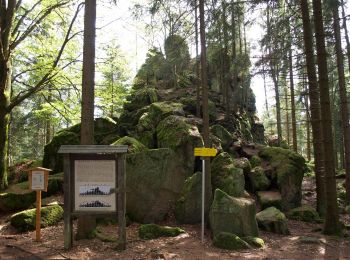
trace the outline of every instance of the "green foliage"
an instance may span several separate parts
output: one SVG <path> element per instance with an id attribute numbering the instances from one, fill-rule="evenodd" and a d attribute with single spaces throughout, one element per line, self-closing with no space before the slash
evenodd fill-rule
<path id="1" fill-rule="evenodd" d="M 161 237 L 174 237 L 179 235 L 183 233 L 185 233 L 185 231 L 177 227 L 160 226 L 155 224 L 144 224 L 139 227 L 139 236 L 140 238 L 148 240 L 149 239 L 153 239 Z"/>

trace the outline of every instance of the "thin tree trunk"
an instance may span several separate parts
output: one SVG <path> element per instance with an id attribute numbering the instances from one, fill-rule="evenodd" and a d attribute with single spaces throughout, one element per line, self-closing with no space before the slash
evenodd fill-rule
<path id="1" fill-rule="evenodd" d="M 205 23 L 204 14 L 204 0 L 199 0 L 200 20 L 200 31 L 201 53 L 201 76 L 202 88 L 203 102 L 202 100 L 203 106 L 203 135 L 204 143 L 205 147 L 210 147 L 209 138 L 209 125 L 208 102 L 208 87 L 207 72 L 206 49 Z M 211 178 L 210 165 L 210 161 L 207 156 L 205 163 L 206 167 L 205 170 L 206 175 L 205 178 L 205 190 L 206 194 L 205 201 L 205 207 L 207 212 L 208 212 L 212 199 L 212 191 Z"/>
<path id="2" fill-rule="evenodd" d="M 324 234 L 339 234 L 340 230 L 339 216 L 338 211 L 335 175 L 334 154 L 334 147 L 332 125 L 332 120 L 330 104 L 329 84 L 327 62 L 327 54 L 325 44 L 325 36 L 323 22 L 322 5 L 321 0 L 313 0 L 314 25 L 315 27 L 316 43 L 318 70 L 320 93 L 321 117 L 321 122 L 323 131 L 324 149 L 324 154 L 330 154 L 324 157 L 325 175 L 326 211 L 324 229 Z"/>
<path id="3" fill-rule="evenodd" d="M 196 116 L 199 117 L 200 117 L 200 104 L 201 106 L 200 97 L 200 70 L 198 58 L 199 53 L 198 34 L 198 0 L 194 0 L 195 2 L 195 39 L 196 57 L 196 74 L 197 78 L 196 87 Z"/>
<path id="4" fill-rule="evenodd" d="M 345 7 L 344 0 L 341 0 L 342 13 L 343 25 L 345 37 L 346 43 L 347 54 L 348 66 L 349 71 L 350 69 L 350 43 L 348 31 L 347 27 L 346 18 L 347 17 L 345 12 L 344 5 Z"/>
<path id="5" fill-rule="evenodd" d="M 341 42 L 341 36 L 339 20 L 338 6 L 334 7 L 332 11 L 333 15 L 333 24 L 335 39 L 335 48 L 337 60 L 337 64 L 338 78 L 340 102 L 342 123 L 342 127 L 344 139 L 345 156 L 346 186 L 346 204 L 350 204 L 350 131 L 348 106 L 346 85 L 344 69 L 344 62 L 342 49 Z"/>
<path id="6" fill-rule="evenodd" d="M 81 122 L 81 145 L 90 145 L 94 144 L 94 85 L 95 63 L 95 34 L 96 12 L 96 0 L 86 0 L 85 3 L 84 30 L 83 62 L 83 80 L 82 99 Z M 88 216 L 83 216 L 78 219 L 77 239 L 90 238 L 91 234 L 96 225 L 95 217 Z"/>
<path id="7" fill-rule="evenodd" d="M 324 217 L 326 208 L 325 201 L 325 194 L 324 171 L 324 164 L 323 135 L 322 127 L 321 126 L 319 92 L 317 80 L 315 63 L 313 51 L 313 42 L 311 24 L 308 4 L 308 0 L 300 0 L 302 15 L 304 47 L 305 51 L 307 72 L 309 86 L 308 90 L 310 101 L 311 123 L 313 138 L 313 144 L 315 167 L 316 182 L 317 202 L 317 210 L 320 215 Z"/>
<path id="8" fill-rule="evenodd" d="M 290 146 L 290 129 L 289 125 L 290 127 L 289 112 L 289 107 L 288 103 L 289 105 L 288 94 L 288 88 L 289 87 L 285 86 L 285 111 L 286 121 L 285 125 L 287 141 L 288 146 Z"/>
<path id="9" fill-rule="evenodd" d="M 291 101 L 290 99 L 291 105 L 291 109 L 292 127 L 292 131 L 293 145 L 293 149 L 296 153 L 298 151 L 297 144 L 297 130 L 296 121 L 295 102 L 294 84 L 293 71 L 293 55 L 292 46 L 290 46 L 289 53 L 289 61 L 290 83 L 290 87 Z"/>
<path id="10" fill-rule="evenodd" d="M 227 59 L 228 51 L 228 38 L 227 17 L 227 11 L 226 13 L 227 7 L 225 1 L 222 1 L 222 24 L 224 39 L 224 46 L 223 65 L 224 71 L 223 75 L 224 91 L 225 99 L 225 103 L 226 117 L 229 117 L 230 113 L 230 106 L 229 87 L 228 75 L 229 73 L 229 63 Z"/>
<path id="11" fill-rule="evenodd" d="M 235 9 L 236 11 L 236 5 L 234 0 L 232 0 L 231 3 L 231 9 L 232 7 L 231 14 L 231 30 L 232 44 L 231 48 L 232 56 L 233 72 L 232 89 L 232 94 L 238 87 L 238 82 L 237 63 L 237 58 L 236 39 L 236 22 L 235 18 L 236 14 Z M 236 112 L 238 111 L 237 103 L 234 103 L 233 106 L 233 111 Z"/>

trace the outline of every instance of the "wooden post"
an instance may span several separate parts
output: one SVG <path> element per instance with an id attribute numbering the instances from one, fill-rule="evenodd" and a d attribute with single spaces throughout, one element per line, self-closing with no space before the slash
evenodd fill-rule
<path id="1" fill-rule="evenodd" d="M 41 206 L 41 192 L 42 191 L 38 190 L 36 192 L 36 240 L 38 243 L 41 239 Z"/>
<path id="2" fill-rule="evenodd" d="M 118 158 L 118 195 L 118 197 L 117 195 L 118 201 L 118 220 L 119 226 L 118 249 L 121 250 L 125 250 L 126 248 L 126 222 L 125 218 L 126 208 L 126 184 L 125 163 L 125 157 L 124 155 L 120 155 L 116 157 Z"/>
<path id="3" fill-rule="evenodd" d="M 71 191 L 70 160 L 70 155 L 65 153 L 64 158 L 64 249 L 67 250 L 71 249 L 73 241 L 73 226 L 71 214 L 71 195 L 72 197 Z"/>

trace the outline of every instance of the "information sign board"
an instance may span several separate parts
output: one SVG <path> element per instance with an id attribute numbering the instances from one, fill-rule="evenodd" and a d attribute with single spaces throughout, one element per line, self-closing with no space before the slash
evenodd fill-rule
<path id="1" fill-rule="evenodd" d="M 45 172 L 43 171 L 32 171 L 31 178 L 31 190 L 45 190 Z"/>

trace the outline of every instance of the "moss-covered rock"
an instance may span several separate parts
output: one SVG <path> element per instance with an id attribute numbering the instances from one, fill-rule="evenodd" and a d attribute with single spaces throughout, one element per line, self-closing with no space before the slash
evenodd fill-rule
<path id="1" fill-rule="evenodd" d="M 303 206 L 296 208 L 295 208 L 291 210 L 287 213 L 287 217 L 291 219 L 304 221 L 307 222 L 318 222 L 320 221 L 320 217 L 316 210 L 312 207 L 308 205 L 303 205 Z"/>
<path id="2" fill-rule="evenodd" d="M 227 129 L 220 125 L 217 124 L 210 127 L 210 132 L 220 139 L 223 148 L 226 149 L 230 146 L 233 140 L 232 135 Z"/>
<path id="3" fill-rule="evenodd" d="M 9 192 L 8 193 L 4 193 L 0 194 L 0 208 L 1 212 L 12 212 L 17 210 L 26 209 L 30 207 L 35 202 L 36 198 L 36 193 L 34 192 L 21 193 L 21 194 Z"/>
<path id="4" fill-rule="evenodd" d="M 260 157 L 256 155 L 253 155 L 249 160 L 252 168 L 255 168 L 256 166 L 260 166 L 262 161 Z"/>
<path id="5" fill-rule="evenodd" d="M 201 172 L 197 172 L 192 176 L 186 179 L 184 186 L 181 193 L 180 197 L 177 201 L 175 207 L 175 216 L 177 220 L 181 223 L 185 223 L 189 224 L 198 223 L 201 221 L 201 198 L 202 186 L 201 184 L 202 176 Z"/>
<path id="6" fill-rule="evenodd" d="M 237 158 L 233 159 L 234 165 L 237 169 L 238 168 L 242 169 L 245 175 L 249 174 L 252 168 L 250 162 L 247 158 L 241 157 L 242 158 Z"/>
<path id="7" fill-rule="evenodd" d="M 127 102 L 125 103 L 124 104 L 124 109 L 130 112 L 133 111 L 140 109 L 153 103 L 158 101 L 158 97 L 157 90 L 154 88 L 147 87 L 145 88 L 139 89 L 130 94 L 127 98 Z"/>
<path id="8" fill-rule="evenodd" d="M 248 176 L 249 184 L 248 186 L 253 190 L 251 191 L 259 191 L 266 190 L 269 188 L 270 184 L 270 180 L 266 177 L 263 169 L 259 165 L 251 170 L 247 176 Z"/>
<path id="9" fill-rule="evenodd" d="M 183 233 L 185 233 L 185 231 L 177 227 L 160 226 L 155 224 L 144 224 L 139 227 L 139 237 L 143 239 L 153 239 L 161 237 L 174 237 L 179 235 Z"/>
<path id="10" fill-rule="evenodd" d="M 195 167 L 195 158 L 193 154 L 194 148 L 203 146 L 203 140 L 201 135 L 198 130 L 197 126 L 195 124 L 191 124 L 185 117 L 170 115 L 163 120 L 159 123 L 156 130 L 157 134 L 158 148 L 170 148 L 176 152 L 176 156 L 179 160 L 183 162 L 183 166 L 187 173 L 187 176 L 191 176 Z"/>
<path id="11" fill-rule="evenodd" d="M 276 176 L 277 180 L 271 180 L 277 183 L 278 188 L 280 191 L 282 198 L 282 209 L 286 211 L 293 208 L 300 206 L 301 202 L 301 187 L 302 181 L 306 167 L 305 163 L 305 159 L 300 155 L 290 150 L 277 147 L 265 147 L 259 152 L 259 156 L 263 159 L 267 161 L 271 164 L 272 168 L 276 170 Z"/>
<path id="12" fill-rule="evenodd" d="M 134 111 L 123 110 L 123 111 L 120 116 L 118 122 L 118 133 L 123 136 L 124 135 L 129 135 L 131 132 L 134 133 L 136 129 L 136 127 L 142 115 L 143 115 L 148 112 L 150 106 L 146 106 Z"/>
<path id="13" fill-rule="evenodd" d="M 257 198 L 260 205 L 261 209 L 265 209 L 269 207 L 275 207 L 281 210 L 281 205 L 282 199 L 281 194 L 277 191 L 260 191 L 258 192 L 257 193 Z"/>
<path id="14" fill-rule="evenodd" d="M 285 216 L 281 211 L 274 207 L 270 207 L 256 214 L 256 219 L 260 228 L 263 230 L 279 234 L 288 235 L 290 234 L 287 224 L 287 220 Z"/>
<path id="15" fill-rule="evenodd" d="M 244 192 L 244 188 L 245 184 L 243 170 L 238 168 L 235 168 L 231 157 L 228 153 L 224 152 L 216 156 L 213 160 L 211 164 L 212 183 L 213 189 L 220 189 L 225 192 L 232 196 L 239 197 L 243 196 Z"/>
<path id="16" fill-rule="evenodd" d="M 221 232 L 214 236 L 213 243 L 214 246 L 220 248 L 224 249 L 233 250 L 249 249 L 250 247 L 248 243 L 243 240 L 238 236 L 234 234 L 226 232 Z"/>
<path id="17" fill-rule="evenodd" d="M 111 145 L 128 145 L 128 152 L 131 153 L 137 153 L 142 151 L 147 150 L 147 147 L 145 146 L 137 140 L 135 138 L 127 136 L 125 136 L 119 139 Z"/>
<path id="18" fill-rule="evenodd" d="M 246 237 L 241 237 L 241 239 L 248 243 L 251 246 L 255 248 L 260 248 L 264 247 L 265 244 L 264 243 L 263 239 L 262 239 L 258 237 L 248 236 Z"/>
<path id="19" fill-rule="evenodd" d="M 226 193 L 218 189 L 215 190 L 214 199 L 210 209 L 209 219 L 212 232 L 213 232 L 214 236 L 222 232 L 229 232 L 235 234 L 239 236 L 258 236 L 258 228 L 257 223 L 255 217 L 255 204 L 254 200 L 249 199 L 245 198 L 235 198 L 230 196 Z"/>
<path id="20" fill-rule="evenodd" d="M 183 109 L 183 105 L 184 104 L 167 101 L 163 101 L 165 102 L 156 102 L 150 105 L 149 111 L 149 115 L 150 121 L 155 127 L 160 121 L 169 116 L 172 115 L 184 116 L 186 114 L 185 113 Z"/>
<path id="21" fill-rule="evenodd" d="M 132 220 L 143 223 L 157 222 L 163 220 L 167 213 L 174 207 L 175 203 L 179 196 L 186 178 L 182 163 L 177 160 L 177 156 L 170 148 L 149 150 L 133 154 L 126 155 L 126 173 L 127 197 L 127 201 L 126 205 L 128 215 Z"/>
<path id="22" fill-rule="evenodd" d="M 11 225 L 21 232 L 25 232 L 27 231 L 34 230 L 35 228 L 36 209 L 29 209 L 31 210 L 26 210 L 15 214 L 11 216 L 10 221 Z M 41 227 L 43 228 L 54 225 L 60 221 L 63 217 L 63 210 L 61 206 L 57 205 L 53 205 L 41 208 Z"/>

